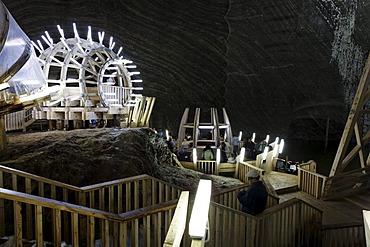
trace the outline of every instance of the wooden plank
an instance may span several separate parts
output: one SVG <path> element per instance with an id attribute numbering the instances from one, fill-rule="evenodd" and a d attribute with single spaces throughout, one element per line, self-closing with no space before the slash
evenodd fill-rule
<path id="1" fill-rule="evenodd" d="M 44 243 L 43 238 L 43 218 L 42 207 L 37 205 L 35 207 L 35 229 L 36 235 L 35 233 L 36 241 L 36 246 L 43 246 Z"/>
<path id="2" fill-rule="evenodd" d="M 16 244 L 17 247 L 22 247 L 23 245 L 22 241 L 23 237 L 22 228 L 22 222 L 21 207 L 21 203 L 17 201 L 15 201 L 13 202 L 14 214 L 14 236 Z"/>
<path id="3" fill-rule="evenodd" d="M 109 199 L 108 204 L 109 208 L 109 212 L 114 213 L 114 188 L 115 187 L 111 186 L 108 188 L 109 192 Z"/>
<path id="4" fill-rule="evenodd" d="M 127 222 L 120 222 L 120 235 L 119 244 L 120 242 L 119 246 L 124 247 L 128 246 L 127 245 Z"/>
<path id="5" fill-rule="evenodd" d="M 61 224 L 61 210 L 55 209 L 53 209 L 53 241 L 55 246 L 61 246 L 61 240 L 62 232 L 61 234 L 62 229 Z"/>
<path id="6" fill-rule="evenodd" d="M 183 191 L 185 192 L 182 192 L 178 203 L 172 220 L 163 245 L 165 247 L 176 246 L 180 246 L 181 241 L 183 236 L 186 225 L 188 206 L 189 196 L 189 192 L 187 191 Z"/>
<path id="7" fill-rule="evenodd" d="M 87 246 L 94 246 L 95 244 L 95 218 L 91 216 L 88 216 L 88 233 L 89 233 L 87 237 Z"/>
<path id="8" fill-rule="evenodd" d="M 76 213 L 72 213 L 71 216 L 71 223 L 72 241 L 72 245 L 75 246 L 79 246 L 79 227 L 78 214 Z"/>
<path id="9" fill-rule="evenodd" d="M 107 247 L 109 247 L 109 221 L 107 220 L 103 220 L 103 230 L 102 239 L 103 243 L 102 246 Z"/>
<path id="10" fill-rule="evenodd" d="M 118 212 L 116 213 L 123 213 L 123 199 L 122 188 L 122 184 L 119 184 L 117 187 L 117 205 L 118 203 L 117 208 Z"/>
<path id="11" fill-rule="evenodd" d="M 12 188 L 14 191 L 18 191 L 17 186 L 17 175 L 15 174 L 10 175 L 12 176 Z"/>

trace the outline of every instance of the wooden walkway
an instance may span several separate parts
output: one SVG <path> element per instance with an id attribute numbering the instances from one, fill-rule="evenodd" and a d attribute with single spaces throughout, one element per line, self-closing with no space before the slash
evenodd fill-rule
<path id="1" fill-rule="evenodd" d="M 356 194 L 346 198 L 328 201 L 323 201 L 297 189 L 297 185 L 298 177 L 294 175 L 272 171 L 272 172 L 266 175 L 269 181 L 279 195 L 280 199 L 280 203 L 293 198 L 298 198 L 310 204 L 323 211 L 323 226 L 330 225 L 357 223 L 363 223 L 362 210 L 370 210 L 370 191 L 363 191 L 362 193 Z"/>

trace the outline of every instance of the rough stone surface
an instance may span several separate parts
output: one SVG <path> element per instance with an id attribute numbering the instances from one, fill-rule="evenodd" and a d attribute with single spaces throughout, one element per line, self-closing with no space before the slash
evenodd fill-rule
<path id="1" fill-rule="evenodd" d="M 204 174 L 191 170 L 179 167 L 173 155 L 169 150 L 165 141 L 162 137 L 158 137 L 151 129 L 106 129 L 86 129 L 67 131 L 12 133 L 8 135 L 9 142 L 5 150 L 0 151 L 0 164 L 76 186 L 85 186 L 99 183 L 143 174 L 147 174 L 192 192 L 196 190 L 200 178 L 211 179 L 215 191 L 243 184 L 238 180 L 231 178 Z"/>
<path id="2" fill-rule="evenodd" d="M 72 37 L 72 22 L 77 23 L 80 34 L 87 33 L 87 26 L 91 25 L 96 39 L 97 31 L 106 31 L 108 40 L 113 35 L 118 47 L 123 45 L 124 55 L 136 63 L 144 81 L 144 95 L 157 97 L 151 121 L 153 127 L 167 128 L 176 135 L 182 114 L 186 107 L 226 107 L 234 131 L 255 132 L 259 135 L 269 134 L 275 136 L 305 139 L 324 139 L 327 119 L 330 118 L 329 139 L 339 138 L 369 50 L 369 20 L 370 6 L 366 1 L 348 0 L 278 0 L 274 1 L 258 0 L 205 0 L 201 1 L 133 0 L 110 1 L 104 0 L 4 0 L 5 4 L 23 29 L 34 40 L 39 39 L 46 29 L 56 41 L 59 36 L 56 25 L 61 25 L 67 36 Z"/>

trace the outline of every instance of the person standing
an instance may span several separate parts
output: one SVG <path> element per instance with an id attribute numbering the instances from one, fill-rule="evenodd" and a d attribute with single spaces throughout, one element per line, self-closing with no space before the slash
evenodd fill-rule
<path id="1" fill-rule="evenodd" d="M 241 211 L 253 215 L 259 214 L 265 210 L 267 201 L 267 192 L 265 187 L 263 183 L 259 180 L 260 176 L 256 170 L 252 170 L 246 174 L 247 179 L 248 177 L 248 181 L 251 185 L 247 188 L 249 189 L 239 192 L 237 196 L 240 203 L 241 203 L 242 207 Z"/>

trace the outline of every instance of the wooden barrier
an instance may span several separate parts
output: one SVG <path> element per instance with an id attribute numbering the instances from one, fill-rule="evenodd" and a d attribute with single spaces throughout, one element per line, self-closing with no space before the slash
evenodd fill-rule
<path id="1" fill-rule="evenodd" d="M 196 169 L 196 170 L 206 174 L 209 174 L 218 175 L 222 173 L 236 173 L 236 164 L 228 163 L 221 163 L 217 164 L 217 162 L 212 160 L 197 160 Z"/>
<path id="2" fill-rule="evenodd" d="M 25 130 L 27 126 L 28 126 L 34 122 L 35 120 L 32 115 L 33 109 L 34 108 L 30 108 L 30 109 L 23 110 L 8 114 L 4 115 L 5 121 L 5 129 L 6 131 L 19 130 Z"/>
<path id="3" fill-rule="evenodd" d="M 302 164 L 298 166 L 298 188 L 302 191 L 317 198 L 321 198 L 323 196 L 324 188 L 326 183 L 327 177 L 323 175 L 316 173 L 316 164 L 315 162 L 311 160 L 311 161 Z"/>
<path id="4" fill-rule="evenodd" d="M 55 246 L 61 246 L 62 240 L 75 246 L 92 246 L 96 245 L 96 239 L 100 240 L 100 246 L 109 246 L 110 242 L 114 246 L 147 246 L 151 243 L 156 243 L 157 247 L 162 243 L 172 217 L 172 212 L 176 205 L 177 201 L 172 201 L 121 214 L 114 214 L 81 206 L 12 191 L 4 189 L 0 189 L 0 198 L 13 206 L 14 210 L 8 212 L 12 214 L 8 216 L 14 218 L 13 225 L 8 225 L 6 231 L 7 236 L 14 235 L 15 242 L 14 246 L 23 246 L 25 233 L 29 231 L 36 241 L 36 246 L 43 246 L 46 242 Z M 24 215 L 22 208 L 27 205 L 31 206 L 34 212 L 33 216 L 36 224 L 30 229 L 22 223 L 26 218 Z M 65 222 L 62 216 L 64 214 L 68 215 L 70 222 Z M 67 240 L 63 236 L 70 236 Z M 61 227 L 66 224 L 69 227 Z"/>
<path id="5" fill-rule="evenodd" d="M 259 173 L 261 177 L 265 172 L 263 169 L 256 166 L 255 165 L 255 161 L 252 161 L 248 162 L 238 162 L 237 165 L 237 178 L 241 181 L 245 183 L 248 183 L 246 176 L 245 177 L 246 173 L 247 173 L 252 170 L 257 170 Z"/>
<path id="6" fill-rule="evenodd" d="M 322 227 L 322 246 L 347 246 L 351 247 L 362 246 L 367 246 L 365 236 L 364 227 L 363 223 L 353 223 L 349 224 L 345 224 L 329 225 Z"/>
<path id="7" fill-rule="evenodd" d="M 89 186 L 81 187 L 84 195 L 82 196 L 83 200 L 80 204 L 89 206 L 89 207 L 114 213 L 120 213 L 138 209 L 147 206 L 161 203 L 179 198 L 181 192 L 180 188 L 160 180 L 151 177 L 147 175 L 140 175 L 138 176 L 116 180 Z M 110 204 L 106 204 L 107 200 Z"/>
<path id="8" fill-rule="evenodd" d="M 237 198 L 238 193 L 243 190 L 247 189 L 249 187 L 248 183 L 240 186 L 228 189 L 223 190 L 216 194 L 212 195 L 212 201 L 228 207 L 236 210 L 240 210 L 240 204 Z M 266 188 L 268 192 L 268 197 L 267 201 L 266 208 L 279 204 L 279 198 L 275 191 L 270 191 L 266 185 L 265 183 Z"/>
<path id="9" fill-rule="evenodd" d="M 332 177 L 328 177 L 326 181 L 322 199 L 326 200 L 341 198 L 353 194 L 357 192 L 365 189 L 369 189 L 370 185 L 369 181 L 370 179 L 370 165 L 365 167 L 354 170 L 347 172 L 341 173 Z"/>
<path id="10" fill-rule="evenodd" d="M 266 209 L 262 214 L 255 216 L 249 215 L 237 210 L 212 202 L 210 206 L 209 220 L 210 230 L 210 240 L 205 246 L 219 247 L 226 246 L 277 246 L 276 243 L 280 246 L 317 246 L 321 244 L 320 231 L 322 216 L 321 211 L 298 199 L 293 199 Z M 186 234 L 183 241 L 187 243 L 189 238 Z"/>
<path id="11" fill-rule="evenodd" d="M 42 197 L 83 206 L 87 206 L 91 208 L 118 214 L 173 200 L 179 197 L 181 189 L 170 184 L 146 175 L 142 175 L 79 188 L 66 184 L 10 168 L 4 166 L 0 166 L 0 188 L 3 188 L 32 195 L 36 195 Z M 0 198 L 0 237 L 5 236 L 5 222 L 10 221 L 6 217 L 6 212 L 11 209 L 5 206 L 4 200 Z M 25 209 L 26 224 L 28 225 L 28 229 L 32 228 L 34 220 L 32 207 L 26 204 Z M 66 223 L 71 217 L 64 213 L 61 215 Z M 33 238 L 29 230 L 26 236 L 28 240 Z M 65 223 L 63 227 L 68 228 L 69 224 Z M 69 235 L 64 237 L 68 239 Z"/>
<path id="12" fill-rule="evenodd" d="M 216 161 L 210 160 L 197 160 L 196 166 L 196 170 L 206 174 L 211 174 L 218 175 L 218 165 Z"/>

